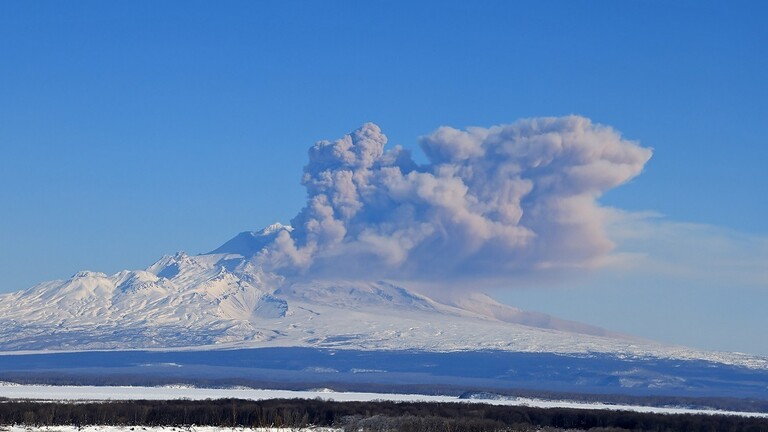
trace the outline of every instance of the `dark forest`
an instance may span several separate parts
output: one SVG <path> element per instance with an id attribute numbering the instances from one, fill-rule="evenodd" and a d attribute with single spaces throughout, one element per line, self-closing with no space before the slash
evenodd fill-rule
<path id="1" fill-rule="evenodd" d="M 23 424 L 34 426 L 60 425 L 191 426 L 297 427 L 316 426 L 332 426 L 348 431 L 394 431 L 413 432 L 446 431 L 526 431 L 547 428 L 551 430 L 668 431 L 768 431 L 768 419 L 718 415 L 686 415 L 657 414 L 617 411 L 497 406 L 473 403 L 454 403 L 336 402 L 317 399 L 308 400 L 288 399 L 253 401 L 225 399 L 198 401 L 183 400 L 167 401 L 134 401 L 75 403 L 56 403 L 6 400 L 0 403 L 0 425 Z"/>

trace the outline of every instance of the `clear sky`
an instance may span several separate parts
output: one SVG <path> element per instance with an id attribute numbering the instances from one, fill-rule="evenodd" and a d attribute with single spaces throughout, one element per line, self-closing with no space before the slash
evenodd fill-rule
<path id="1" fill-rule="evenodd" d="M 212 250 L 238 232 L 257 229 L 276 221 L 288 222 L 304 206 L 305 192 L 299 182 L 309 146 L 319 139 L 335 139 L 369 121 L 379 124 L 391 142 L 413 150 L 417 161 L 424 160 L 417 139 L 441 126 L 489 126 L 531 117 L 577 114 L 610 126 L 655 152 L 640 176 L 602 197 L 601 202 L 636 215 L 610 231 L 619 252 L 643 257 L 643 266 L 603 268 L 565 279 L 509 283 L 491 294 L 504 302 L 655 339 L 707 348 L 768 354 L 768 223 L 768 148 L 764 134 L 768 119 L 768 3 L 688 1 L 372 2 L 3 1 L 0 10 L 0 292 L 13 291 L 88 269 L 109 273 L 145 267 L 164 254 L 182 250 L 195 254 Z"/>

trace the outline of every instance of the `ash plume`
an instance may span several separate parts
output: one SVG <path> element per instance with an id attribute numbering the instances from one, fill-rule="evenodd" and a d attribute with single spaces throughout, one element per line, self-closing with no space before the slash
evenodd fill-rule
<path id="1" fill-rule="evenodd" d="M 610 213 L 596 201 L 603 193 L 630 180 L 640 173 L 653 152 L 621 137 L 617 131 L 576 115 L 558 118 L 534 118 L 488 128 L 473 127 L 462 130 L 443 126 L 419 140 L 429 162 L 422 165 L 415 163 L 409 151 L 399 146 L 386 149 L 387 139 L 378 126 L 371 122 L 335 141 L 319 141 L 310 149 L 302 180 L 307 192 L 307 204 L 291 222 L 293 231 L 284 230 L 255 258 L 265 268 L 282 274 L 323 277 L 449 280 L 464 277 L 503 277 L 541 268 L 576 268 L 596 265 L 610 253 L 614 245 L 605 232 Z"/>

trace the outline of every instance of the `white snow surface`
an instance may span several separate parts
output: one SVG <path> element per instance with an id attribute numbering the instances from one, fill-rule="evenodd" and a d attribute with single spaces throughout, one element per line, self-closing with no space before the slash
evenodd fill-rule
<path id="1" fill-rule="evenodd" d="M 424 350 L 429 351 L 496 350 L 587 355 L 605 353 L 622 357 L 696 359 L 760 369 L 768 369 L 768 358 L 735 353 L 708 352 L 617 335 L 595 327 L 524 311 L 498 303 L 489 297 L 478 293 L 450 303 L 440 302 L 388 281 L 289 280 L 277 274 L 266 272 L 256 265 L 250 253 L 287 226 L 275 225 L 259 232 L 242 233 L 212 253 L 192 256 L 182 252 L 164 257 L 144 270 L 122 271 L 113 275 L 87 271 L 79 272 L 68 279 L 46 282 L 23 291 L 0 295 L 0 352 L 20 352 L 125 349 L 201 349 L 279 347 L 303 347 L 368 350 Z"/>
<path id="2" fill-rule="evenodd" d="M 580 402 L 563 400 L 557 401 L 517 397 L 486 399 L 460 399 L 454 396 L 352 392 L 334 392 L 327 389 L 319 389 L 303 391 L 253 389 L 242 388 L 226 389 L 199 388 L 180 386 L 150 387 L 81 386 L 0 385 L 0 397 L 14 399 L 52 401 L 93 401 L 126 400 L 175 400 L 182 399 L 197 400 L 231 398 L 250 400 L 285 399 L 320 399 L 344 402 L 388 401 L 400 402 L 469 403 L 483 403 L 497 405 L 538 407 L 543 408 L 565 408 L 611 410 L 669 414 L 716 414 L 768 418 L 768 413 L 729 411 L 675 407 L 659 407 Z"/>
<path id="3" fill-rule="evenodd" d="M 77 426 L 41 426 L 19 425 L 12 425 L 10 426 L 0 426 L 0 432 L 133 432 L 246 432 L 303 432 L 307 431 L 322 432 L 341 432 L 341 429 L 322 427 L 290 428 L 266 427 L 262 428 L 224 427 L 202 426 L 165 427 L 161 426 L 119 426 L 99 425 Z"/>

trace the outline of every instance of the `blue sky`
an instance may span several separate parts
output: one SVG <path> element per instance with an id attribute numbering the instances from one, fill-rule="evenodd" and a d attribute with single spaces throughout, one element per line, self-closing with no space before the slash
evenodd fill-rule
<path id="1" fill-rule="evenodd" d="M 424 160 L 417 139 L 440 126 L 491 126 L 530 117 L 578 114 L 610 126 L 655 151 L 641 176 L 603 196 L 601 203 L 644 215 L 614 229 L 618 252 L 643 256 L 643 266 L 606 268 L 563 279 L 510 282 L 493 294 L 505 302 L 660 340 L 709 348 L 768 354 L 764 331 L 768 326 L 768 224 L 765 126 L 768 113 L 768 36 L 763 22 L 768 8 L 763 2 L 611 1 L 569 2 L 325 2 L 43 2 L 7 1 L 0 4 L 0 230 L 1 291 L 12 291 L 88 269 L 110 273 L 126 268 L 143 268 L 164 254 L 182 250 L 192 253 L 211 251 L 239 231 L 257 229 L 277 220 L 287 222 L 302 208 L 306 194 L 299 182 L 309 146 L 319 139 L 335 139 L 370 120 L 379 124 L 391 142 L 414 150 L 416 160 Z"/>

